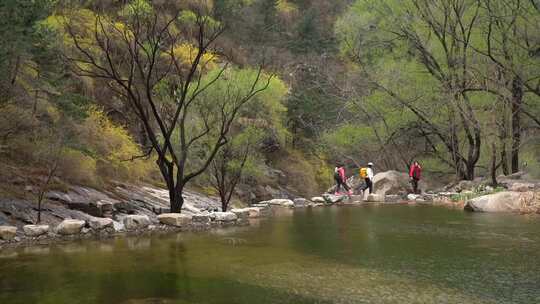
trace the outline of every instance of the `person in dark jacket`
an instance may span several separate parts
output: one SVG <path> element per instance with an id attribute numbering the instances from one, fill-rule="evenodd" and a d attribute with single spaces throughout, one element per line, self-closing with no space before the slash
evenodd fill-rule
<path id="1" fill-rule="evenodd" d="M 345 172 L 343 165 L 338 163 L 335 168 L 334 171 L 334 178 L 336 182 L 335 195 L 340 195 L 341 193 L 340 194 L 341 187 L 343 187 L 349 196 L 350 194 L 351 196 L 351 192 L 346 182 L 347 180 Z"/>
<path id="2" fill-rule="evenodd" d="M 414 162 L 411 166 L 409 172 L 409 176 L 413 189 L 413 193 L 418 193 L 418 184 L 421 178 L 422 168 L 418 162 L 414 160 Z"/>

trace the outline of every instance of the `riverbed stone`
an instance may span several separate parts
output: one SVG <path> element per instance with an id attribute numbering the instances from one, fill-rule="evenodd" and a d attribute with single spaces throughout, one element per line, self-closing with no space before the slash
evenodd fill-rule
<path id="1" fill-rule="evenodd" d="M 481 196 L 467 201 L 464 207 L 465 210 L 479 212 L 514 212 L 519 211 L 520 207 L 520 199 L 521 193 L 512 191 L 505 191 L 497 193 Z"/>
<path id="2" fill-rule="evenodd" d="M 232 212 L 214 212 L 215 218 L 216 221 L 225 222 L 232 222 L 237 220 L 238 218 L 236 214 Z"/>
<path id="3" fill-rule="evenodd" d="M 323 199 L 324 199 L 326 203 L 328 203 L 332 204 L 340 202 L 344 200 L 346 196 L 341 196 L 330 194 L 329 195 L 328 193 L 323 195 Z"/>
<path id="4" fill-rule="evenodd" d="M 147 228 L 151 223 L 151 222 L 148 216 L 144 215 L 128 215 L 124 217 L 123 222 L 126 230 L 134 230 Z"/>
<path id="5" fill-rule="evenodd" d="M 210 222 L 211 220 L 211 218 L 209 214 L 196 214 L 192 216 L 192 222 L 195 224 L 206 224 Z"/>
<path id="6" fill-rule="evenodd" d="M 273 206 L 290 207 L 288 208 L 294 207 L 294 203 L 292 200 L 288 199 L 273 199 L 271 200 L 263 202 L 269 205 Z"/>
<path id="7" fill-rule="evenodd" d="M 33 237 L 35 237 L 43 235 L 48 233 L 50 227 L 48 226 L 50 225 L 25 225 L 24 227 L 23 225 L 23 230 L 26 236 Z"/>
<path id="8" fill-rule="evenodd" d="M 511 191 L 520 192 L 524 192 L 531 191 L 535 189 L 536 185 L 532 183 L 526 183 L 518 182 L 512 184 L 509 189 Z"/>
<path id="9" fill-rule="evenodd" d="M 303 198 L 297 198 L 293 200 L 295 208 L 296 207 L 302 208 L 304 207 L 308 207 L 306 206 L 310 203 L 307 199 Z"/>
<path id="10" fill-rule="evenodd" d="M 15 238 L 16 236 L 17 231 L 17 227 L 11 226 L 0 226 L 0 239 L 5 240 L 11 240 Z"/>
<path id="11" fill-rule="evenodd" d="M 384 195 L 372 193 L 367 196 L 366 201 L 371 202 L 384 202 Z"/>
<path id="12" fill-rule="evenodd" d="M 88 222 L 90 227 L 94 230 L 102 230 L 108 228 L 112 228 L 114 227 L 114 223 L 113 219 L 107 218 L 94 217 L 88 220 Z"/>
<path id="13" fill-rule="evenodd" d="M 249 210 L 248 210 L 244 208 L 242 209 L 233 209 L 230 211 L 236 215 L 238 220 L 245 221 L 249 218 Z"/>
<path id="14" fill-rule="evenodd" d="M 311 200 L 313 203 L 325 203 L 325 199 L 323 197 L 319 196 L 315 197 L 312 197 Z"/>
<path id="15" fill-rule="evenodd" d="M 249 218 L 257 218 L 262 216 L 261 209 L 257 207 L 250 207 L 249 208 L 245 208 L 248 212 L 249 214 Z"/>
<path id="16" fill-rule="evenodd" d="M 184 227 L 188 225 L 192 222 L 192 216 L 190 215 L 178 213 L 164 213 L 166 214 L 161 214 L 157 217 L 160 223 L 171 226 L 182 227 Z"/>
<path id="17" fill-rule="evenodd" d="M 60 223 L 56 228 L 56 232 L 59 234 L 64 235 L 70 235 L 79 234 L 84 226 L 85 225 L 85 221 L 81 220 L 71 219 L 66 219 Z"/>

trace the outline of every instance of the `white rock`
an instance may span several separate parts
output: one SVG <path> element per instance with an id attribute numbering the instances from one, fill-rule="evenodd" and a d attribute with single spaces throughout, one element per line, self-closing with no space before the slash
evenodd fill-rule
<path id="1" fill-rule="evenodd" d="M 151 223 L 149 218 L 145 215 L 127 215 L 123 220 L 124 225 L 125 229 L 129 230 L 142 229 L 147 228 Z"/>
<path id="2" fill-rule="evenodd" d="M 407 196 L 407 200 L 412 201 L 414 201 L 420 198 L 422 196 L 415 194 L 408 194 Z"/>
<path id="3" fill-rule="evenodd" d="M 248 210 L 249 214 L 249 218 L 257 218 L 261 216 L 261 209 L 257 207 L 250 207 L 248 208 L 244 208 Z"/>
<path id="4" fill-rule="evenodd" d="M 116 232 L 121 232 L 125 230 L 125 227 L 123 223 L 122 222 L 114 221 L 113 222 L 113 227 Z"/>
<path id="5" fill-rule="evenodd" d="M 16 237 L 17 227 L 11 226 L 0 226 L 0 239 L 6 240 L 10 240 L 15 238 Z"/>
<path id="6" fill-rule="evenodd" d="M 249 214 L 250 214 L 249 210 L 245 209 L 232 209 L 231 212 L 237 215 L 237 219 L 242 220 L 247 220 L 249 218 Z"/>
<path id="7" fill-rule="evenodd" d="M 292 200 L 286 199 L 274 199 L 264 202 L 270 205 L 286 207 L 294 207 L 294 203 Z"/>
<path id="8" fill-rule="evenodd" d="M 36 237 L 47 233 L 49 230 L 49 225 L 25 225 L 24 227 L 23 225 L 23 230 L 26 236 L 32 237 Z"/>
<path id="9" fill-rule="evenodd" d="M 237 216 L 235 213 L 229 212 L 216 212 L 212 213 L 215 215 L 215 220 L 218 221 L 227 222 L 236 221 L 238 217 Z"/>
<path id="10" fill-rule="evenodd" d="M 521 193 L 519 192 L 504 191 L 498 193 L 481 196 L 470 200 L 465 205 L 464 209 L 471 211 L 486 212 L 506 212 L 519 211 L 520 207 L 520 197 Z"/>
<path id="11" fill-rule="evenodd" d="M 324 194 L 323 197 L 324 201 L 328 203 L 335 203 L 343 201 L 345 198 L 345 196 L 341 196 L 329 194 Z"/>
<path id="12" fill-rule="evenodd" d="M 311 200 L 312 202 L 317 203 L 325 203 L 325 199 L 322 197 L 312 197 Z"/>
<path id="13" fill-rule="evenodd" d="M 184 214 L 178 213 L 164 213 L 166 214 L 162 214 L 158 215 L 158 220 L 163 224 L 171 226 L 182 227 L 189 225 L 192 221 L 192 216 Z"/>
<path id="14" fill-rule="evenodd" d="M 114 226 L 113 220 L 109 218 L 104 218 L 94 217 L 88 220 L 89 224 L 89 225 L 92 229 L 96 230 L 100 230 L 111 227 L 115 227 Z"/>
<path id="15" fill-rule="evenodd" d="M 369 202 L 384 202 L 384 195 L 379 194 L 375 194 L 373 193 L 368 195 L 366 200 Z"/>
<path id="16" fill-rule="evenodd" d="M 58 234 L 67 235 L 79 234 L 84 226 L 85 225 L 85 221 L 81 220 L 70 219 L 66 219 L 63 221 L 56 227 L 56 231 Z"/>

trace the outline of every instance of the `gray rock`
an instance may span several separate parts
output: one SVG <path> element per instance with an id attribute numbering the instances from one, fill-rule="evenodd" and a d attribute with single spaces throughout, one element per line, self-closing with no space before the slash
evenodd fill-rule
<path id="1" fill-rule="evenodd" d="M 301 207 L 299 208 L 306 207 L 311 202 L 304 198 L 297 198 L 293 200 L 295 208 L 296 207 Z"/>
<path id="2" fill-rule="evenodd" d="M 11 226 L 0 226 L 0 239 L 7 240 L 15 239 L 17 231 L 17 227 Z"/>
<path id="3" fill-rule="evenodd" d="M 236 221 L 238 217 L 237 216 L 235 213 L 231 212 L 214 212 L 215 218 L 216 221 L 227 222 L 231 222 Z"/>
<path id="4" fill-rule="evenodd" d="M 90 228 L 92 228 L 94 230 L 100 230 L 108 228 L 114 227 L 114 222 L 113 220 L 109 218 L 104 218 L 94 217 L 88 220 L 88 221 Z"/>
<path id="5" fill-rule="evenodd" d="M 144 215 L 127 215 L 123 220 L 124 225 L 125 229 L 130 230 L 134 230 L 147 228 L 151 223 L 151 222 L 148 216 Z"/>
<path id="6" fill-rule="evenodd" d="M 536 187 L 537 186 L 533 183 L 529 183 L 517 182 L 511 185 L 509 189 L 510 191 L 521 192 L 525 192 L 534 190 Z"/>
<path id="7" fill-rule="evenodd" d="M 167 214 L 162 214 L 158 215 L 158 219 L 160 223 L 171 226 L 182 227 L 184 227 L 192 223 L 192 217 L 193 216 L 179 213 L 165 213 Z"/>
<path id="8" fill-rule="evenodd" d="M 85 221 L 81 220 L 70 219 L 66 219 L 60 223 L 56 228 L 56 232 L 59 234 L 64 235 L 68 235 L 79 234 L 84 226 L 85 225 Z"/>
<path id="9" fill-rule="evenodd" d="M 373 179 L 373 186 L 375 194 L 380 194 L 382 195 L 408 193 L 411 190 L 411 186 L 409 182 L 409 178 L 407 174 L 403 172 L 393 171 L 384 171 L 376 174 Z M 421 190 L 423 186 L 421 182 L 419 186 Z"/>
<path id="10" fill-rule="evenodd" d="M 330 203 L 332 204 L 337 203 L 342 201 L 347 197 L 345 196 L 341 196 L 329 194 L 324 194 L 323 197 L 326 203 Z"/>
<path id="11" fill-rule="evenodd" d="M 192 221 L 193 223 L 204 224 L 208 223 L 212 220 L 211 219 L 209 214 L 196 214 L 192 216 Z"/>
<path id="12" fill-rule="evenodd" d="M 23 225 L 23 230 L 26 236 L 32 237 L 36 237 L 42 235 L 47 234 L 49 230 L 49 225 L 25 225 L 24 227 Z"/>
<path id="13" fill-rule="evenodd" d="M 484 212 L 512 212 L 519 211 L 520 207 L 520 197 L 521 193 L 519 192 L 503 191 L 505 192 L 501 192 L 478 197 L 470 200 L 466 202 L 464 209 L 469 211 Z"/>
<path id="14" fill-rule="evenodd" d="M 384 200 L 386 202 L 396 202 L 400 201 L 401 197 L 400 195 L 385 195 Z"/>

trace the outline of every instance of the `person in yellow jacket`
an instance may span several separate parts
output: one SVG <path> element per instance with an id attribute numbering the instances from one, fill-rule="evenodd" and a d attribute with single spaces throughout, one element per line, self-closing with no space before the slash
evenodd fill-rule
<path id="1" fill-rule="evenodd" d="M 360 177 L 363 178 L 365 183 L 360 190 L 363 192 L 367 189 L 369 189 L 369 193 L 371 194 L 373 190 L 373 176 L 374 178 L 373 163 L 369 162 L 367 168 L 361 168 L 360 171 Z"/>

